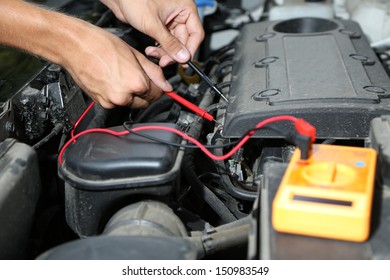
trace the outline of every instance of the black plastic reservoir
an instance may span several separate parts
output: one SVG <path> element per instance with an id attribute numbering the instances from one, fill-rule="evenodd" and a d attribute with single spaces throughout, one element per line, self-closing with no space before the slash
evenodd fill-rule
<path id="1" fill-rule="evenodd" d="M 71 228 L 80 236 L 89 236 L 94 235 L 100 231 L 112 213 L 130 202 L 136 196 L 144 196 L 163 197 L 171 193 L 178 184 L 180 166 L 183 155 L 183 151 L 176 147 L 157 142 L 131 133 L 121 137 L 114 136 L 106 133 L 91 133 L 81 137 L 64 152 L 63 163 L 59 168 L 60 177 L 65 181 L 65 197 L 66 219 Z M 154 130 L 140 132 L 140 133 L 172 143 L 181 143 L 181 138 L 175 134 L 165 131 Z M 175 125 L 163 123 L 151 125 L 176 127 Z M 111 130 L 124 131 L 124 127 L 116 127 Z"/>

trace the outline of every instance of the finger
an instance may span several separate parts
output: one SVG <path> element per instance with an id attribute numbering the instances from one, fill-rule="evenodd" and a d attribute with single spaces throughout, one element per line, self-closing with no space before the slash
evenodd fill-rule
<path id="1" fill-rule="evenodd" d="M 148 46 L 145 50 L 145 54 L 148 56 L 155 57 L 153 58 L 160 59 L 162 56 L 167 55 L 167 54 L 165 50 L 159 47 L 152 46 Z"/>
<path id="2" fill-rule="evenodd" d="M 186 26 L 182 24 L 178 25 L 176 25 L 176 27 L 171 31 L 173 36 L 175 37 L 184 45 L 186 44 L 189 37 L 189 35 L 187 31 Z M 165 52 L 160 51 L 158 54 L 160 55 L 159 59 L 159 63 L 160 67 L 165 67 L 168 65 L 175 63 L 176 61 L 174 60 Z"/>
<path id="3" fill-rule="evenodd" d="M 171 31 L 172 35 L 178 39 L 184 46 L 186 46 L 189 36 L 189 34 L 186 25 L 182 24 L 178 24 L 174 29 L 171 29 Z"/>
<path id="4" fill-rule="evenodd" d="M 89 90 L 87 86 L 86 88 L 81 81 L 75 77 L 75 81 L 86 94 L 93 99 L 93 101 L 99 104 L 104 108 L 107 109 L 111 109 L 115 107 L 115 103 L 114 105 L 107 97 L 103 95 L 98 92 Z"/>
<path id="5" fill-rule="evenodd" d="M 151 104 L 148 101 L 138 96 L 135 96 L 133 99 L 133 101 L 131 105 L 129 106 L 132 108 L 145 108 L 149 106 Z"/>
<path id="6" fill-rule="evenodd" d="M 187 48 L 190 52 L 193 57 L 195 53 L 199 47 L 204 38 L 205 35 L 200 18 L 194 15 L 189 17 L 187 23 L 186 22 L 187 30 L 189 36 L 187 40 L 186 45 Z"/>
<path id="7" fill-rule="evenodd" d="M 131 107 L 136 108 L 144 108 L 148 106 L 153 102 L 159 98 L 160 98 L 162 94 L 162 90 L 150 80 L 149 81 L 149 87 L 147 92 L 143 93 L 134 93 L 132 101 Z"/>
<path id="8" fill-rule="evenodd" d="M 159 27 L 157 28 L 152 32 L 151 36 L 158 41 L 163 49 L 167 52 L 169 56 L 175 60 L 180 63 L 184 63 L 188 61 L 191 57 L 190 53 L 184 45 L 174 36 L 169 32 L 165 26 L 160 23 L 156 25 Z"/>
<path id="9" fill-rule="evenodd" d="M 159 61 L 159 66 L 161 67 L 165 67 L 171 64 L 176 62 L 168 55 L 165 55 L 161 57 Z"/>
<path id="10" fill-rule="evenodd" d="M 147 97 L 146 100 L 150 103 L 154 102 L 162 96 L 163 92 L 160 87 L 159 87 L 151 81 L 150 86 L 150 93 Z"/>
<path id="11" fill-rule="evenodd" d="M 151 103 L 155 101 L 159 98 L 160 98 L 162 94 L 162 90 L 151 81 L 150 82 L 149 91 L 143 94 L 139 94 L 136 96 L 145 100 L 149 102 L 147 103 Z"/>
<path id="12" fill-rule="evenodd" d="M 143 55 L 139 52 L 135 50 L 134 49 L 134 53 L 142 68 L 146 74 L 155 85 L 160 88 L 160 93 L 162 91 L 161 90 L 166 91 L 172 91 L 173 89 L 169 82 L 165 79 L 162 69 L 158 66 L 150 61 Z M 158 96 L 161 96 L 162 92 L 161 94 Z"/>
<path id="13" fill-rule="evenodd" d="M 148 47 L 145 49 L 145 53 L 149 56 L 153 57 L 159 60 L 159 65 L 160 67 L 164 67 L 170 64 L 172 64 L 176 62 L 176 61 L 169 56 L 162 48 L 152 47 Z"/>
<path id="14" fill-rule="evenodd" d="M 96 93 L 91 93 L 87 92 L 88 95 L 92 98 L 94 102 L 98 103 L 100 106 L 106 109 L 111 109 L 115 107 L 115 104 L 110 100 L 108 94 L 107 96 L 94 92 Z"/>

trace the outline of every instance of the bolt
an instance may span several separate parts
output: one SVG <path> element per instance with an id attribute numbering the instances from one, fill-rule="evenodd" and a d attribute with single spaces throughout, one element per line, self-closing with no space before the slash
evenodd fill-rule
<path id="1" fill-rule="evenodd" d="M 348 36 L 353 39 L 357 39 L 361 37 L 361 34 L 360 33 L 345 29 L 342 29 L 338 31 L 343 34 Z"/>
<path id="2" fill-rule="evenodd" d="M 257 68 L 261 68 L 266 67 L 270 64 L 273 63 L 279 59 L 278 57 L 267 57 L 265 58 L 264 58 L 255 63 L 255 67 Z"/>
<path id="3" fill-rule="evenodd" d="M 366 86 L 362 88 L 364 89 L 364 90 L 371 93 L 377 94 L 381 95 L 379 94 L 387 94 L 387 90 L 386 89 L 379 86 Z"/>
<path id="4" fill-rule="evenodd" d="M 362 64 L 368 66 L 374 65 L 375 63 L 375 61 L 369 59 L 367 56 L 358 54 L 350 54 L 350 56 L 351 58 L 356 60 L 361 61 Z"/>
<path id="5" fill-rule="evenodd" d="M 277 95 L 278 94 L 281 92 L 280 89 L 267 89 L 253 95 L 252 98 L 253 99 L 256 101 L 260 101 L 265 99 L 266 98 Z"/>
<path id="6" fill-rule="evenodd" d="M 265 33 L 256 37 L 255 40 L 258 42 L 263 42 L 275 36 L 277 34 L 270 32 L 272 33 Z"/>

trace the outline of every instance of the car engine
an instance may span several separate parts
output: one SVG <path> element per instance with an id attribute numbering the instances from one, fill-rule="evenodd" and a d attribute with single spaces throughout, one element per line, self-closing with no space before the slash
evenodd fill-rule
<path id="1" fill-rule="evenodd" d="M 90 100 L 62 67 L 37 57 L 0 46 L 0 168 L 0 259 L 287 259 L 390 259 L 389 224 L 390 211 L 389 190 L 390 148 L 387 140 L 390 135 L 390 31 L 385 23 L 390 17 L 382 11 L 389 7 L 390 1 L 308 0 L 219 0 L 197 2 L 207 36 L 193 61 L 223 93 L 226 101 L 191 69 L 175 64 L 164 68 L 164 73 L 177 94 L 213 116 L 213 122 L 203 118 L 165 94 L 146 109 L 115 108 L 107 110 Z M 360 243 L 279 233 L 271 225 L 272 201 L 289 162 L 297 147 L 304 151 L 314 142 L 314 138 L 293 127 L 296 119 L 305 120 L 304 127 L 315 130 L 315 143 L 351 147 L 372 147 L 378 155 L 369 239 Z M 111 32 L 141 51 L 155 42 L 133 28 L 118 21 L 112 13 L 96 1 L 43 1 L 44 5 L 78 16 Z M 375 14 L 376 21 L 368 20 L 367 13 Z"/>

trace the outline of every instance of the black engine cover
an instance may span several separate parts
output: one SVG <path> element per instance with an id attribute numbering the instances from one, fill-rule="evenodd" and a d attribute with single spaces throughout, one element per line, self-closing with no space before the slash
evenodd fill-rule
<path id="1" fill-rule="evenodd" d="M 356 22 L 341 20 L 329 20 L 317 18 L 299 18 L 280 22 L 264 22 L 245 25 L 237 42 L 229 97 L 230 101 L 226 113 L 224 132 L 225 137 L 239 137 L 259 122 L 271 116 L 280 115 L 291 115 L 305 119 L 317 127 L 317 138 L 360 139 L 368 138 L 370 119 L 390 112 L 390 79 Z M 274 131 L 266 130 L 257 133 L 256 137 L 278 137 Z M 286 128 L 289 124 L 281 123 L 276 125 L 282 129 Z"/>

